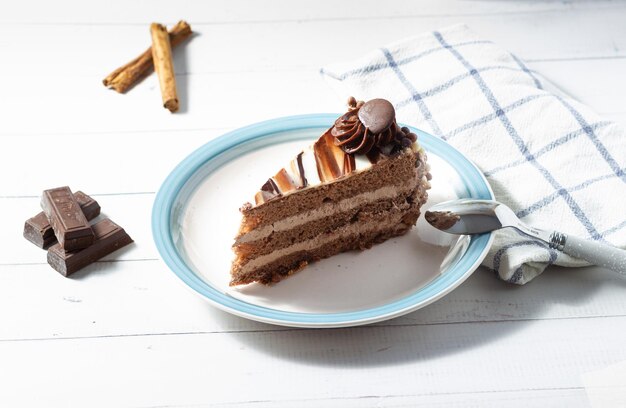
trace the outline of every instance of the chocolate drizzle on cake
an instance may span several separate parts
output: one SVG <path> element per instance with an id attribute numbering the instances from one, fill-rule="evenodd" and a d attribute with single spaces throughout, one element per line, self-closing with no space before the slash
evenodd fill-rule
<path id="1" fill-rule="evenodd" d="M 320 183 L 331 182 L 360 169 L 367 168 L 385 158 L 397 155 L 404 149 L 411 147 L 418 137 L 406 128 L 397 126 L 393 104 L 384 99 L 373 99 L 367 102 L 358 101 L 352 96 L 348 101 L 348 111 L 336 120 L 334 124 L 313 146 L 312 151 L 299 153 L 287 168 L 284 168 L 266 182 L 255 196 L 255 204 L 259 205 L 272 199 L 280 197 L 286 193 Z M 311 174 L 315 169 L 317 174 Z"/>
<path id="2" fill-rule="evenodd" d="M 281 195 L 281 193 L 272 177 L 261 187 L 261 189 L 255 196 L 255 200 L 257 204 L 260 202 L 264 202 Z"/>
<path id="3" fill-rule="evenodd" d="M 343 170 L 344 174 L 348 174 L 355 170 L 356 168 L 356 161 L 353 155 L 345 155 L 344 158 L 344 165 Z"/>
<path id="4" fill-rule="evenodd" d="M 313 150 L 318 172 L 319 179 L 323 182 L 333 181 L 344 175 L 345 161 L 346 154 L 334 144 L 332 135 L 328 130 L 314 145 Z"/>
<path id="5" fill-rule="evenodd" d="M 308 186 L 308 182 L 305 176 L 305 171 L 304 169 L 302 160 L 303 152 L 300 152 L 297 156 L 296 160 L 297 162 L 298 173 L 300 177 L 301 183 L 300 187 L 298 188 L 303 188 Z"/>

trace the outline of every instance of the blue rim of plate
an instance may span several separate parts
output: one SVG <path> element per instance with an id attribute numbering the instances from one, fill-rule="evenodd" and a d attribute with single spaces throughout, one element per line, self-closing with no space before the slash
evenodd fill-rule
<path id="1" fill-rule="evenodd" d="M 172 239 L 171 220 L 180 191 L 193 175 L 208 163 L 229 150 L 279 133 L 310 129 L 327 129 L 340 114 L 307 114 L 273 119 L 244 127 L 227 133 L 201 146 L 176 166 L 163 183 L 156 196 L 152 214 L 152 231 L 156 246 L 164 262 L 187 286 L 217 307 L 233 314 L 254 320 L 280 325 L 302 327 L 344 327 L 376 322 L 403 315 L 433 302 L 461 284 L 480 264 L 486 255 L 493 240 L 493 234 L 489 233 L 472 236 L 466 251 L 453 267 L 414 292 L 402 298 L 380 306 L 356 311 L 332 313 L 307 313 L 283 311 L 257 305 L 232 297 L 200 278 L 185 261 Z M 419 143 L 426 151 L 442 158 L 457 171 L 467 190 L 467 197 L 481 199 L 495 199 L 488 183 L 478 168 L 461 153 L 446 142 L 427 133 L 409 126 L 418 136 Z"/>

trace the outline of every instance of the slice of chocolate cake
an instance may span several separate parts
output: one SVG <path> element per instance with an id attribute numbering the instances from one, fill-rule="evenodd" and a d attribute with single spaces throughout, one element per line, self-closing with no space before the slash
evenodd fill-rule
<path id="1" fill-rule="evenodd" d="M 233 248 L 236 256 L 231 269 L 231 286 L 257 282 L 268 284 L 277 282 L 303 268 L 310 262 L 349 250 L 369 248 L 374 244 L 405 233 L 415 224 L 420 214 L 420 206 L 426 202 L 430 176 L 425 153 L 417 143 L 415 134 L 397 125 L 393 105 L 384 99 L 376 99 L 363 103 L 350 98 L 348 112 L 341 116 L 314 144 L 298 154 L 294 159 L 266 182 L 255 195 L 255 204 L 245 203 L 240 210 L 243 217 Z"/>

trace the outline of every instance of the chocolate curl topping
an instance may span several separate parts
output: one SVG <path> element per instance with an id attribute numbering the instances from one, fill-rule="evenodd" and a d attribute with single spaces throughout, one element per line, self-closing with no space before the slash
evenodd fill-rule
<path id="1" fill-rule="evenodd" d="M 383 147 L 391 144 L 397 148 L 405 147 L 406 143 L 404 139 L 408 137 L 396 124 L 394 107 L 389 101 L 382 99 L 374 99 L 367 102 L 358 101 L 352 96 L 348 101 L 349 111 L 336 120 L 331 133 L 335 140 L 335 145 L 339 146 L 348 154 L 366 154 L 374 149 L 379 150 Z"/>
<path id="2" fill-rule="evenodd" d="M 269 178 L 266 183 L 262 186 L 260 191 L 256 193 L 255 197 L 255 201 L 256 205 L 258 205 L 277 197 L 279 197 L 282 195 L 280 189 L 272 178 Z"/>
<path id="3" fill-rule="evenodd" d="M 314 145 L 314 153 L 319 177 L 321 181 L 332 181 L 344 175 L 343 171 L 345 167 L 344 162 L 346 156 L 345 152 L 334 144 L 334 137 L 327 131 Z"/>

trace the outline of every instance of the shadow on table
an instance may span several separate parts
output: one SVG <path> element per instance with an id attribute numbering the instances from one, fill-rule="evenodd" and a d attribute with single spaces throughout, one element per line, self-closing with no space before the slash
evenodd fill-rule
<path id="1" fill-rule="evenodd" d="M 280 328 L 269 325 L 261 325 L 260 331 L 235 333 L 236 337 L 244 344 L 278 358 L 316 365 L 350 368 L 397 365 L 423 360 L 428 360 L 463 352 L 509 337 L 535 324 L 538 320 L 577 317 L 576 311 L 567 310 L 583 303 L 604 285 L 619 285 L 626 289 L 626 281 L 609 271 L 584 269 L 560 268 L 555 267 L 525 286 L 514 286 L 498 280 L 489 272 L 481 268 L 462 285 L 446 297 L 427 307 L 399 318 L 367 326 L 337 329 L 300 329 Z"/>

